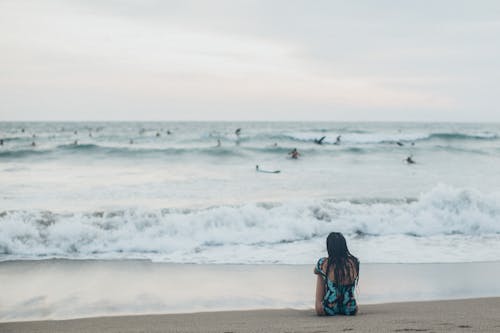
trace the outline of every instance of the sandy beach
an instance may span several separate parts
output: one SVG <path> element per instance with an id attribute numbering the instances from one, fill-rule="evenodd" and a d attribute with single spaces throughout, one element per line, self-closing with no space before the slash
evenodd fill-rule
<path id="1" fill-rule="evenodd" d="M 154 315 L 104 317 L 55 321 L 37 321 L 0 324 L 0 331 L 5 333 L 13 332 L 179 332 L 282 332 L 358 332 L 500 332 L 500 298 L 482 298 L 462 300 L 395 303 L 362 306 L 358 315 L 354 317 L 317 317 L 312 310 L 265 310 L 243 311 L 211 312 L 188 314 Z"/>

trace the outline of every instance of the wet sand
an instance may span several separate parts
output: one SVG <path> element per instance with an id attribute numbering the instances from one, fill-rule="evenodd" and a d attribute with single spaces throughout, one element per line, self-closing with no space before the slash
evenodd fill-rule
<path id="1" fill-rule="evenodd" d="M 150 315 L 132 316 L 104 317 L 55 321 L 42 321 L 7 323 L 0 324 L 0 331 L 5 333 L 12 332 L 130 332 L 215 332 L 219 333 L 272 332 L 308 332 L 312 333 L 329 332 L 489 332 L 500 332 L 500 298 L 480 298 L 476 299 L 441 301 L 413 302 L 366 305 L 361 307 L 358 315 L 354 317 L 317 317 L 312 310 L 264 310 L 242 311 L 208 312 L 189 314 Z"/>
<path id="2" fill-rule="evenodd" d="M 312 272 L 313 265 L 202 265 L 154 263 L 140 260 L 106 261 L 84 260 L 44 260 L 36 261 L 0 262 L 0 322 L 59 320 L 116 316 L 239 311 L 261 309 L 285 309 L 306 310 L 313 306 L 316 277 Z M 500 263 L 496 262 L 479 263 L 437 264 L 362 264 L 359 284 L 357 290 L 357 298 L 363 309 L 370 309 L 367 304 L 383 304 L 403 302 L 500 297 Z M 477 271 L 488 277 L 480 283 L 470 283 L 477 280 Z"/>

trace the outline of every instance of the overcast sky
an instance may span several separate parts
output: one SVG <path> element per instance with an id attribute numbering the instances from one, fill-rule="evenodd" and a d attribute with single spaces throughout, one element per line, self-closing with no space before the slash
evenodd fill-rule
<path id="1" fill-rule="evenodd" d="M 253 1 L 53 0 L 0 0 L 0 120 L 329 120 L 356 121 L 360 120 L 397 121 L 500 121 L 500 1 L 379 1 L 271 1 Z"/>

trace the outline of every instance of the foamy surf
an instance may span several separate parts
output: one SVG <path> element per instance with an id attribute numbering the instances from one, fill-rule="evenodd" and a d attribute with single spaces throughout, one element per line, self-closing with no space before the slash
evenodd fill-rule
<path id="1" fill-rule="evenodd" d="M 213 263 L 273 263 L 296 264 L 307 263 L 323 245 L 326 235 L 333 230 L 343 232 L 352 242 L 358 251 L 376 247 L 376 252 L 364 254 L 363 258 L 371 262 L 447 262 L 485 260 L 500 260 L 500 246 L 495 244 L 500 240 L 500 193 L 485 194 L 475 190 L 461 189 L 441 185 L 413 200 L 364 199 L 350 200 L 316 200 L 222 206 L 200 209 L 161 209 L 157 210 L 129 209 L 109 211 L 55 213 L 48 211 L 4 211 L 0 213 L 0 260 L 61 258 L 76 259 L 90 259 L 141 258 L 166 262 Z M 470 254 L 454 247 L 458 242 L 471 249 Z M 477 256 L 485 242 L 491 245 L 483 255 Z M 420 256 L 422 251 L 432 253 L 432 256 Z M 425 245 L 425 250 L 419 249 L 418 244 Z"/>

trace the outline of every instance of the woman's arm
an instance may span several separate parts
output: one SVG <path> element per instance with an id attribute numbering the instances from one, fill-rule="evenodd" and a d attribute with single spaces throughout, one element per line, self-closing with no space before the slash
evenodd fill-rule
<path id="1" fill-rule="evenodd" d="M 315 308 L 317 316 L 325 315 L 322 302 L 325 294 L 324 283 L 323 279 L 321 275 L 317 275 L 316 293 Z"/>

